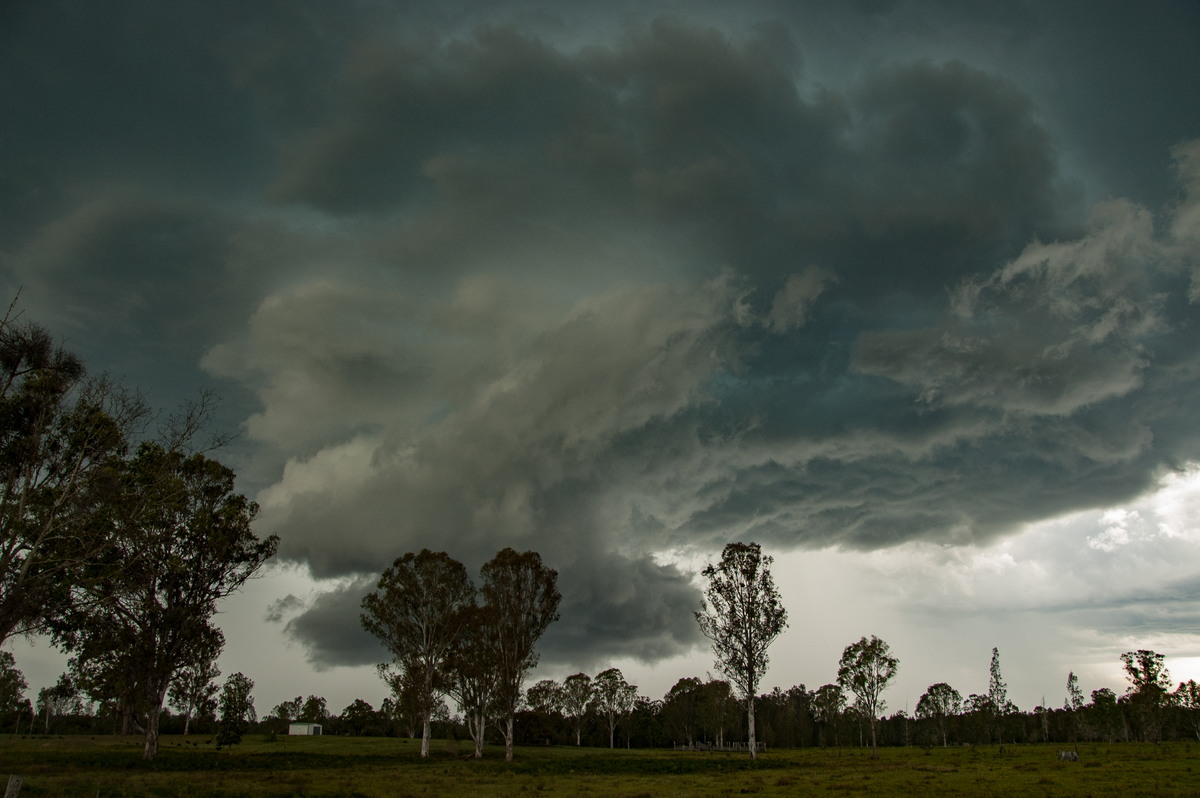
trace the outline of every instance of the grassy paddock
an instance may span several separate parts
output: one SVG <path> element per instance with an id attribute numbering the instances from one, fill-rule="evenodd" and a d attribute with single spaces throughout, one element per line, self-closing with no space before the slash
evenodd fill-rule
<path id="1" fill-rule="evenodd" d="M 483 761 L 474 761 L 469 743 L 434 741 L 431 759 L 421 762 L 417 742 L 385 738 L 279 737 L 274 743 L 255 735 L 233 749 L 216 751 L 206 737 L 163 737 L 159 760 L 147 765 L 140 760 L 141 741 L 131 737 L 0 737 L 0 780 L 15 772 L 25 778 L 21 798 L 40 796 L 193 796 L 202 797 L 273 796 L 586 796 L 854 795 L 1194 796 L 1200 793 L 1200 748 L 1187 743 L 1080 745 L 1081 762 L 1058 762 L 1056 745 L 881 749 L 878 761 L 862 749 L 770 750 L 752 764 L 744 754 L 687 753 L 657 750 L 616 751 L 562 747 L 517 749 L 517 761 L 507 766 L 500 749 L 488 748 Z"/>

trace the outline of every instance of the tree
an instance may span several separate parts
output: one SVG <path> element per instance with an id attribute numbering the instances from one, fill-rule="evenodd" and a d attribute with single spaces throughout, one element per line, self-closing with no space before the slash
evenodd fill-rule
<path id="1" fill-rule="evenodd" d="M 946 683 L 938 683 L 930 686 L 918 701 L 915 710 L 916 717 L 932 721 L 936 726 L 943 741 L 944 748 L 948 745 L 947 722 L 948 718 L 958 715 L 962 709 L 962 698 L 959 692 Z"/>
<path id="2" fill-rule="evenodd" d="M 303 703 L 297 716 L 298 720 L 311 723 L 324 723 L 330 716 L 326 700 L 323 696 L 309 695 Z"/>
<path id="3" fill-rule="evenodd" d="M 356 736 L 361 736 L 365 730 L 376 718 L 375 710 L 369 703 L 361 699 L 356 699 L 345 708 L 339 717 L 346 727 Z"/>
<path id="4" fill-rule="evenodd" d="M 282 727 L 282 731 L 286 731 L 290 723 L 300 718 L 301 713 L 304 700 L 302 696 L 296 696 L 294 699 L 281 702 L 272 709 L 270 715 L 281 721 Z"/>
<path id="5" fill-rule="evenodd" d="M 678 680 L 663 698 L 662 715 L 668 725 L 687 746 L 694 745 L 699 719 L 699 707 L 702 682 L 698 677 L 686 677 Z"/>
<path id="6" fill-rule="evenodd" d="M 577 745 L 581 746 L 581 736 L 582 726 L 591 706 L 595 692 L 591 677 L 584 673 L 577 673 L 565 678 L 563 685 L 563 713 L 568 717 L 575 732 Z"/>
<path id="7" fill-rule="evenodd" d="M 894 676 L 898 667 L 898 659 L 892 655 L 887 643 L 875 636 L 863 637 L 857 642 L 846 647 L 840 660 L 837 678 L 839 685 L 856 696 L 858 709 L 866 716 L 870 726 L 872 745 L 872 757 L 877 758 L 877 727 L 879 715 L 887 708 L 880 695 Z"/>
<path id="8" fill-rule="evenodd" d="M 20 714 L 24 710 L 26 699 L 24 693 L 29 687 L 22 672 L 16 667 L 15 658 L 11 652 L 0 650 L 0 714 L 5 716 L 16 715 L 18 723 Z"/>
<path id="9" fill-rule="evenodd" d="M 1137 719 L 1144 739 L 1155 741 L 1159 739 L 1163 721 L 1161 709 L 1170 697 L 1171 679 L 1164 663 L 1164 655 L 1150 650 L 1139 650 L 1122 654 L 1120 658 L 1130 684 L 1126 692 L 1134 715 Z"/>
<path id="10" fill-rule="evenodd" d="M 839 745 L 837 730 L 839 720 L 846 707 L 846 698 L 842 688 L 839 684 L 825 684 L 816 690 L 813 695 L 812 704 L 815 720 L 821 727 L 823 731 L 823 744 L 827 744 L 828 731 L 831 727 L 834 732 L 834 746 Z"/>
<path id="11" fill-rule="evenodd" d="M 695 614 L 702 633 L 712 641 L 717 668 L 726 675 L 737 688 L 746 704 L 750 758 L 756 758 L 756 740 L 754 702 L 760 680 L 765 674 L 768 663 L 767 648 L 787 626 L 787 614 L 770 574 L 771 557 L 762 555 L 758 543 L 739 543 L 726 544 L 719 565 L 709 564 L 702 572 L 709 582 L 700 611 Z"/>
<path id="12" fill-rule="evenodd" d="M 610 748 L 614 748 L 615 738 L 615 729 L 622 719 L 632 712 L 637 698 L 637 687 L 626 682 L 621 671 L 614 667 L 606 670 L 597 675 L 593 683 L 594 693 L 594 709 L 605 720 L 609 730 Z"/>
<path id="13" fill-rule="evenodd" d="M 1072 737 L 1077 740 L 1079 731 L 1080 715 L 1084 705 L 1084 698 L 1078 682 L 1078 678 L 1071 670 L 1068 675 L 1067 686 L 1067 697 L 1064 703 L 1064 708 L 1070 715 Z"/>
<path id="14" fill-rule="evenodd" d="M 279 543 L 276 535 L 260 541 L 251 530 L 258 506 L 234 490 L 235 473 L 202 453 L 187 454 L 179 441 L 141 443 L 135 456 L 121 464 L 118 497 L 100 519 L 114 530 L 101 554 L 81 567 L 72 608 L 54 627 L 55 640 L 100 680 L 114 681 L 134 701 L 133 705 L 145 722 L 144 759 L 153 759 L 158 753 L 159 717 L 172 679 L 185 665 L 213 658 L 223 645 L 223 635 L 211 622 L 219 600 L 239 590 L 274 554 Z"/>
<path id="15" fill-rule="evenodd" d="M 533 711 L 544 714 L 550 715 L 561 712 L 563 697 L 563 687 L 553 679 L 542 679 L 526 690 L 526 702 Z"/>
<path id="16" fill-rule="evenodd" d="M 239 671 L 229 676 L 223 685 L 219 703 L 219 724 L 216 739 L 217 747 L 229 746 L 240 743 L 249 723 L 255 722 L 257 718 L 252 693 L 254 682 Z"/>
<path id="17" fill-rule="evenodd" d="M 492 711 L 492 703 L 497 681 L 497 674 L 492 661 L 488 645 L 490 638 L 490 614 L 483 608 L 472 606 L 465 609 L 463 623 L 459 636 L 451 650 L 448 662 L 449 677 L 445 684 L 444 690 L 455 699 L 464 715 L 467 726 L 475 746 L 475 758 L 482 758 L 487 719 Z"/>
<path id="18" fill-rule="evenodd" d="M 37 699 L 38 712 L 44 717 L 43 733 L 48 734 L 50 730 L 53 719 L 65 716 L 83 714 L 83 703 L 78 687 L 74 682 L 69 673 L 62 673 L 52 687 L 42 688 L 39 692 Z"/>
<path id="19" fill-rule="evenodd" d="M 399 558 L 380 576 L 376 591 L 366 596 L 362 603 L 361 622 L 366 629 L 377 636 L 393 655 L 396 666 L 407 674 L 419 700 L 422 725 L 421 758 L 428 758 L 432 715 L 438 689 L 455 643 L 462 631 L 466 618 L 464 611 L 474 604 L 475 591 L 464 566 L 446 553 L 424 549 L 416 554 L 410 552 Z"/>
<path id="20" fill-rule="evenodd" d="M 557 609 L 561 599 L 557 586 L 557 572 L 544 565 L 539 554 L 532 551 L 519 553 L 506 547 L 481 568 L 481 593 L 487 614 L 488 646 L 494 660 L 496 675 L 494 706 L 500 718 L 504 720 L 505 761 L 513 761 L 513 721 L 520 704 L 525 676 L 538 662 L 536 644 L 550 624 L 560 618 Z"/>
<path id="21" fill-rule="evenodd" d="M 68 601 L 68 587 L 75 582 L 79 564 L 93 558 L 107 543 L 106 531 L 88 522 L 92 515 L 108 501 L 115 466 L 126 453 L 129 437 L 148 417 L 146 405 L 106 378 L 88 379 L 82 362 L 57 344 L 43 328 L 19 322 L 12 306 L 0 322 L 0 643 L 12 636 L 42 630 L 46 620 Z"/>
<path id="22" fill-rule="evenodd" d="M 1198 740 L 1200 740 L 1200 686 L 1194 679 L 1179 684 L 1173 696 L 1174 703 L 1184 711 Z"/>
<path id="23" fill-rule="evenodd" d="M 193 717 L 211 716 L 217 707 L 216 695 L 219 689 L 215 680 L 221 674 L 214 655 L 186 666 L 180 670 L 170 688 L 170 703 L 185 717 L 184 736 L 188 735 Z"/>

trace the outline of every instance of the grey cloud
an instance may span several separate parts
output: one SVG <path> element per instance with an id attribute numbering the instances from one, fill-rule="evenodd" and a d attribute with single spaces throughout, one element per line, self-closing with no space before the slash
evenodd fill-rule
<path id="1" fill-rule="evenodd" d="M 289 620 L 284 628 L 291 637 L 305 645 L 309 661 L 318 669 L 342 666 L 371 665 L 389 661 L 390 655 L 377 639 L 364 630 L 359 621 L 362 599 L 374 588 L 378 577 L 372 576 L 354 579 L 342 587 L 319 594 L 304 611 Z"/>

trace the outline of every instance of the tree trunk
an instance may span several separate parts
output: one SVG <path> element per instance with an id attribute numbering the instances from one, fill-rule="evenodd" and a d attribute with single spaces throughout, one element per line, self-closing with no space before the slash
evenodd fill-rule
<path id="1" fill-rule="evenodd" d="M 877 748 L 876 728 L 877 722 L 873 717 L 870 724 L 872 748 L 872 752 L 871 759 L 878 759 Z"/>
<path id="2" fill-rule="evenodd" d="M 610 749 L 614 749 L 615 728 L 616 724 L 614 720 L 610 720 L 609 724 L 610 732 Z"/>
<path id="3" fill-rule="evenodd" d="M 428 758 L 429 754 L 430 739 L 431 733 L 431 726 L 429 717 L 426 715 L 423 720 L 423 726 L 420 757 L 423 758 Z"/>
<path id="4" fill-rule="evenodd" d="M 751 760 L 756 759 L 756 736 L 755 719 L 754 698 L 752 694 L 747 698 L 748 717 L 747 715 L 748 726 L 749 752 Z"/>
<path id="5" fill-rule="evenodd" d="M 190 711 L 185 714 L 185 727 L 183 731 L 184 736 L 189 736 L 190 722 L 192 715 Z"/>
<path id="6" fill-rule="evenodd" d="M 157 757 L 159 744 L 159 721 L 162 708 L 169 685 L 168 679 L 151 699 L 151 705 L 147 711 L 147 722 L 145 730 L 143 759 L 149 761 Z"/>
<path id="7" fill-rule="evenodd" d="M 504 734 L 505 738 L 505 762 L 513 762 L 514 723 L 514 717 L 510 714 L 506 720 L 505 730 Z"/>
<path id="8" fill-rule="evenodd" d="M 483 755 L 483 747 L 485 728 L 485 723 L 483 711 L 477 711 L 474 717 L 474 724 L 472 730 L 472 735 L 475 745 L 475 759 L 482 759 Z M 468 723 L 472 722 L 469 717 Z"/>

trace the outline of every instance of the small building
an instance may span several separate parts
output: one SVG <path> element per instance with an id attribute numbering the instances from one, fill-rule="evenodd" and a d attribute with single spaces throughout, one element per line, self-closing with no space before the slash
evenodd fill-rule
<path id="1" fill-rule="evenodd" d="M 304 722 L 294 722 L 289 725 L 288 735 L 314 736 L 318 736 L 322 734 L 322 725 L 318 723 Z"/>

